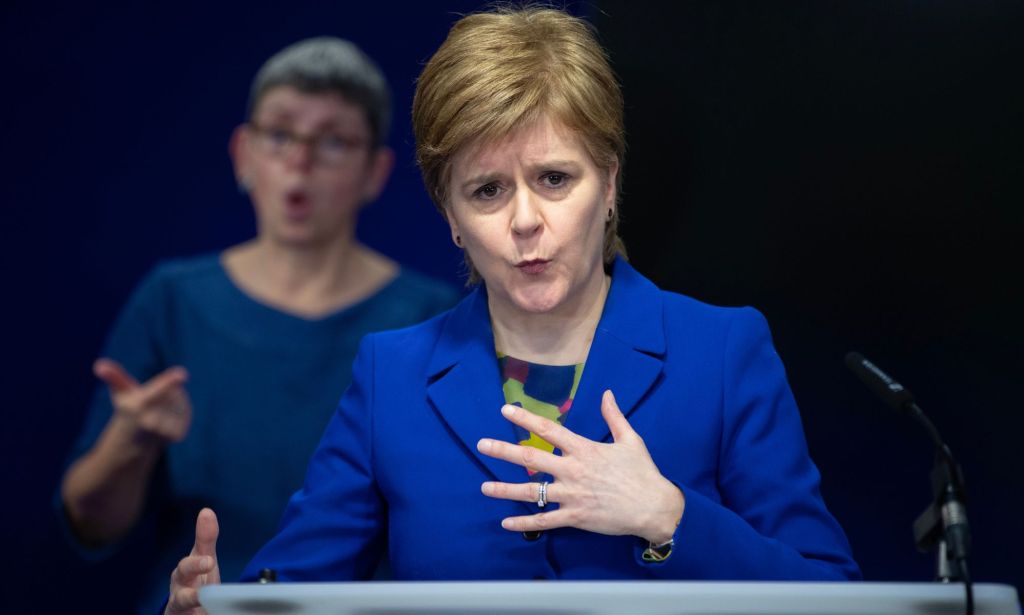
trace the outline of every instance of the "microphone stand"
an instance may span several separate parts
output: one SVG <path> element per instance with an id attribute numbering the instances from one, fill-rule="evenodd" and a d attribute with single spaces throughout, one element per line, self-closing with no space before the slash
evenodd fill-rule
<path id="1" fill-rule="evenodd" d="M 960 466 L 956 463 L 948 446 L 943 442 L 934 425 L 914 402 L 910 402 L 906 407 L 911 416 L 924 426 L 935 446 L 935 461 L 930 475 L 933 497 L 933 502 L 914 520 L 913 527 L 916 546 L 922 553 L 936 549 L 936 579 L 943 583 L 963 581 L 967 595 L 967 613 L 973 613 L 973 597 L 972 584 L 967 563 L 967 557 L 970 547 L 970 537 L 965 505 L 966 499 L 963 474 Z"/>
<path id="2" fill-rule="evenodd" d="M 935 426 L 914 401 L 911 393 L 861 355 L 851 352 L 846 357 L 846 365 L 880 398 L 896 410 L 907 413 L 924 427 L 935 447 L 935 461 L 930 474 L 933 498 L 932 502 L 914 521 L 913 528 L 916 547 L 922 552 L 937 551 L 936 577 L 941 583 L 963 582 L 965 587 L 967 615 L 974 615 L 973 586 L 967 562 L 970 546 L 970 534 L 965 505 L 966 501 L 963 473 Z"/>

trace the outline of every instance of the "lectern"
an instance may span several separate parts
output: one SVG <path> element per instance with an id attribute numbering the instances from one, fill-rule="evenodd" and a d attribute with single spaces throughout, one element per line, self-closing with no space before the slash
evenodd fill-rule
<path id="1" fill-rule="evenodd" d="M 646 581 L 600 582 L 387 582 L 240 584 L 211 585 L 200 589 L 200 599 L 210 615 L 246 615 L 272 613 L 303 615 L 666 615 L 703 614 L 730 615 L 777 614 L 853 615 L 886 614 L 954 615 L 964 613 L 964 588 L 958 584 L 920 583 L 819 583 Z M 975 584 L 975 614 L 980 615 L 1021 615 L 1016 589 L 1008 585 Z"/>

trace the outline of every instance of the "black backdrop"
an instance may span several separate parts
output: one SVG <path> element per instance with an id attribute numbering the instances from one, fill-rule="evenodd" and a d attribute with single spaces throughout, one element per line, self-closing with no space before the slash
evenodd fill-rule
<path id="1" fill-rule="evenodd" d="M 1018 4 L 961 0 L 809 3 L 708 1 L 667 4 L 604 1 L 572 8 L 594 17 L 625 87 L 630 150 L 626 168 L 624 231 L 635 265 L 663 286 L 720 304 L 753 304 L 767 314 L 802 410 L 811 451 L 822 470 L 825 496 L 847 532 L 869 580 L 927 580 L 932 561 L 913 551 L 909 523 L 929 501 L 930 446 L 916 427 L 874 401 L 841 366 L 844 352 L 858 348 L 912 388 L 964 463 L 976 541 L 975 577 L 1024 585 L 1016 555 L 1024 548 L 1016 523 L 1024 496 L 1018 449 L 1022 341 L 1019 239 L 1022 235 L 1023 97 L 1019 76 L 1024 19 Z M 4 611 L 31 604 L 39 611 L 106 605 L 113 613 L 127 609 L 115 587 L 133 582 L 130 551 L 97 568 L 80 564 L 64 547 L 52 521 L 51 498 L 93 385 L 88 368 L 117 309 L 141 274 L 161 258 L 214 250 L 247 237 L 254 231 L 247 203 L 234 188 L 226 152 L 227 135 L 242 117 L 249 80 L 263 58 L 306 35 L 335 34 L 353 39 L 379 60 L 395 85 L 397 174 L 381 201 L 365 213 L 360 235 L 413 268 L 455 281 L 458 257 L 421 187 L 412 161 L 408 116 L 413 80 L 458 11 L 472 10 L 477 2 L 273 5 L 252 3 L 62 6 L 13 2 L 0 9 L 0 48 L 4 56 L 2 229 L 6 355 L 3 373 L 7 423 L 0 436 L 4 483 L 5 588 Z"/>
<path id="2" fill-rule="evenodd" d="M 960 459 L 966 473 L 976 548 L 972 564 L 977 578 L 1024 585 L 1019 522 L 1024 501 L 1024 466 L 1019 455 L 1024 337 L 1021 241 L 1024 236 L 1024 86 L 1019 75 L 1024 57 L 1024 12 L 1020 3 L 950 1 L 744 2 L 713 0 L 667 4 L 603 1 L 595 18 L 624 86 L 630 147 L 625 173 L 624 235 L 635 265 L 663 286 L 718 304 L 752 304 L 766 313 L 801 408 L 811 451 L 822 471 L 825 498 L 846 529 L 867 579 L 929 579 L 933 561 L 915 552 L 910 523 L 930 501 L 931 447 L 920 427 L 874 400 L 842 365 L 845 352 L 858 349 L 912 389 Z"/>

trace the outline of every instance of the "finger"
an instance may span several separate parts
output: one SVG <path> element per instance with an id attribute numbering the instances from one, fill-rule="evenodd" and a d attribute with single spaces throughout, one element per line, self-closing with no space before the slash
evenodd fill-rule
<path id="1" fill-rule="evenodd" d="M 174 572 L 174 579 L 179 585 L 188 586 L 194 585 L 196 580 L 202 575 L 208 574 L 214 568 L 214 558 L 208 555 L 190 555 L 181 560 Z"/>
<path id="2" fill-rule="evenodd" d="M 536 415 L 525 409 L 515 405 L 505 404 L 501 410 L 503 416 L 514 423 L 545 440 L 549 443 L 565 452 L 571 453 L 575 447 L 583 439 L 556 422 L 541 416 Z"/>
<path id="3" fill-rule="evenodd" d="M 565 460 L 555 455 L 531 446 L 518 445 L 483 437 L 478 443 L 477 448 L 482 454 L 516 464 L 528 469 L 547 473 L 557 477 L 562 464 Z"/>
<path id="4" fill-rule="evenodd" d="M 187 371 L 183 367 L 175 366 L 167 369 L 161 372 L 147 381 L 142 386 L 142 395 L 144 399 L 151 400 L 162 395 L 173 393 L 175 388 L 179 387 L 187 381 L 188 377 Z"/>
<path id="5" fill-rule="evenodd" d="M 619 408 L 611 390 L 606 390 L 603 395 L 602 399 L 601 410 L 602 415 L 610 430 L 614 441 L 618 442 L 625 438 L 633 437 L 635 433 L 628 421 Z"/>
<path id="6" fill-rule="evenodd" d="M 191 410 L 190 398 L 183 387 L 173 388 L 159 398 L 159 405 L 173 411 L 165 414 L 169 420 L 178 421 L 184 415 L 190 414 Z"/>
<path id="7" fill-rule="evenodd" d="M 137 381 L 116 361 L 106 358 L 99 358 L 94 362 L 93 367 L 94 375 L 108 385 L 113 392 L 118 393 L 129 391 L 139 386 Z"/>
<path id="8" fill-rule="evenodd" d="M 540 483 L 534 482 L 515 484 L 489 481 L 482 483 L 481 490 L 483 494 L 493 498 L 527 502 L 537 502 L 539 498 Z M 550 503 L 558 502 L 555 483 L 548 483 L 546 490 L 546 501 Z"/>
<path id="9" fill-rule="evenodd" d="M 219 533 L 219 525 L 215 512 L 208 508 L 203 508 L 197 516 L 196 529 L 196 536 L 193 551 L 193 555 L 216 557 L 216 544 Z"/>
<path id="10" fill-rule="evenodd" d="M 171 595 L 169 602 L 169 612 L 179 612 L 200 607 L 198 590 L 193 588 L 182 587 L 175 590 Z"/>
<path id="11" fill-rule="evenodd" d="M 564 527 L 572 527 L 573 513 L 565 509 L 558 509 L 553 511 L 524 516 L 508 517 L 502 520 L 501 524 L 504 529 L 515 532 L 540 531 Z"/>

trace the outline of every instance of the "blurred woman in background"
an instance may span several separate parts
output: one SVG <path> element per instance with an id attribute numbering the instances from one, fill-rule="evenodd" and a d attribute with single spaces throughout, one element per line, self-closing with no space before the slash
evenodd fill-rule
<path id="1" fill-rule="evenodd" d="M 288 497 L 301 486 L 306 465 L 338 398 L 348 385 L 358 343 L 365 333 L 414 324 L 453 305 L 457 291 L 401 267 L 355 239 L 358 212 L 381 193 L 393 165 L 393 154 L 386 144 L 391 113 L 388 86 L 378 67 L 349 41 L 318 37 L 289 46 L 266 62 L 255 78 L 249 100 L 248 121 L 234 131 L 229 145 L 238 184 L 250 195 L 257 219 L 257 237 L 218 254 L 160 264 L 141 284 L 123 310 L 93 371 L 107 386 L 98 393 L 60 490 L 59 507 L 73 540 L 84 556 L 98 560 L 128 541 L 144 541 L 153 560 L 139 563 L 150 571 L 140 610 L 153 612 L 166 591 L 166 574 L 192 542 L 193 519 L 202 506 L 214 506 L 232 529 L 220 541 L 220 565 L 226 574 L 238 575 L 254 551 L 273 535 Z"/>

